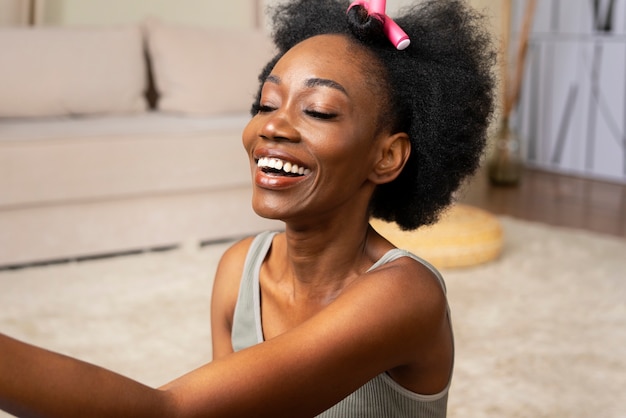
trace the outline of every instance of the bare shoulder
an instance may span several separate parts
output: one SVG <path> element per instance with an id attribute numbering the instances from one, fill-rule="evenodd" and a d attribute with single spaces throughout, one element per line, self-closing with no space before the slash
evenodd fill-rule
<path id="1" fill-rule="evenodd" d="M 395 358 L 396 366 L 409 364 L 414 361 L 416 352 L 427 347 L 426 341 L 433 341 L 429 338 L 438 333 L 447 319 L 447 302 L 445 292 L 438 278 L 433 271 L 418 261 L 408 257 L 401 257 L 365 274 L 345 287 L 337 299 L 325 309 L 337 318 L 343 318 L 352 335 L 366 335 L 378 338 L 380 344 L 389 346 L 389 352 L 394 354 L 387 358 Z"/>
<path id="2" fill-rule="evenodd" d="M 224 296 L 221 292 L 234 290 L 238 291 L 239 283 L 247 254 L 254 237 L 248 237 L 234 243 L 224 252 L 219 261 L 215 277 L 214 292 L 218 291 L 218 296 Z"/>
<path id="3" fill-rule="evenodd" d="M 222 269 L 243 268 L 243 264 L 244 262 L 251 244 L 255 237 L 254 236 L 250 236 L 235 242 L 229 247 L 226 250 L 221 257 L 218 266 L 218 270 Z"/>
<path id="4" fill-rule="evenodd" d="M 249 249 L 254 237 L 249 237 L 236 242 L 227 249 L 222 256 L 219 261 L 216 273 L 212 292 L 211 307 L 211 319 L 213 354 L 214 359 L 222 357 L 232 352 L 231 335 L 232 323 L 245 261 Z"/>
<path id="5" fill-rule="evenodd" d="M 443 284 L 438 274 L 421 262 L 405 255 L 366 274 L 359 283 L 367 294 L 371 293 L 378 294 L 377 298 L 381 298 L 388 302 L 395 302 L 399 309 L 406 303 L 412 313 L 422 319 L 427 319 L 432 315 L 440 316 L 447 311 L 447 301 Z"/>
<path id="6" fill-rule="evenodd" d="M 452 369 L 453 357 L 452 331 L 448 314 L 448 305 L 444 287 L 437 274 L 425 265 L 410 257 L 401 257 L 366 274 L 359 280 L 347 287 L 337 301 L 345 309 L 352 311 L 351 318 L 359 318 L 353 322 L 355 335 L 367 335 L 371 339 L 378 339 L 379 345 L 394 362 L 386 369 L 394 380 L 407 389 L 420 394 L 437 394 L 448 385 Z"/>
<path id="7" fill-rule="evenodd" d="M 405 388 L 420 394 L 438 394 L 448 386 L 452 372 L 454 352 L 452 332 L 445 289 L 441 276 L 423 263 L 410 257 L 402 257 L 374 271 L 367 280 L 369 286 L 376 293 L 383 295 L 380 301 L 369 303 L 380 303 L 378 310 L 382 312 L 384 304 L 390 306 L 384 315 L 387 326 L 394 328 L 398 332 L 391 332 L 387 337 L 403 348 L 399 358 L 403 360 L 388 370 L 391 377 Z"/>
<path id="8" fill-rule="evenodd" d="M 444 285 L 440 276 L 424 264 L 416 259 L 407 256 L 400 258 L 380 268 L 370 279 L 370 285 L 378 288 L 381 293 L 386 289 L 385 293 L 386 303 L 394 304 L 402 315 L 404 315 L 412 328 L 412 332 L 408 334 L 414 337 L 407 340 L 414 342 L 414 346 L 418 351 L 427 347 L 426 341 L 435 341 L 432 337 L 438 333 L 442 327 L 449 324 L 448 311 L 448 304 Z"/>

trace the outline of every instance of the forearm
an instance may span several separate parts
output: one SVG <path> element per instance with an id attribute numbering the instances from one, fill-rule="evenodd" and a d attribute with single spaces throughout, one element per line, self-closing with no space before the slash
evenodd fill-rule
<path id="1" fill-rule="evenodd" d="M 170 409 L 171 403 L 164 392 L 150 388 L 130 379 L 90 364 L 32 346 L 15 340 L 0 334 L 0 409 L 21 417 L 135 417 L 173 416 Z"/>

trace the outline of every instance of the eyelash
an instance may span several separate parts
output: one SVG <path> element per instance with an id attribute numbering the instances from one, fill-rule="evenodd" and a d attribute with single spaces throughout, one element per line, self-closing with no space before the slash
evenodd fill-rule
<path id="1" fill-rule="evenodd" d="M 326 113 L 317 111 L 309 110 L 305 110 L 306 114 L 314 118 L 322 120 L 330 120 L 335 118 L 338 114 L 330 113 Z M 255 104 L 254 109 L 255 113 L 268 113 L 277 109 L 267 105 Z"/>
<path id="2" fill-rule="evenodd" d="M 255 103 L 254 108 L 255 113 L 267 113 L 272 111 L 276 109 L 266 105 L 256 104 Z"/>
<path id="3" fill-rule="evenodd" d="M 331 113 L 327 113 L 309 110 L 308 109 L 305 113 L 315 118 L 323 120 L 329 120 L 333 119 L 338 115 Z"/>

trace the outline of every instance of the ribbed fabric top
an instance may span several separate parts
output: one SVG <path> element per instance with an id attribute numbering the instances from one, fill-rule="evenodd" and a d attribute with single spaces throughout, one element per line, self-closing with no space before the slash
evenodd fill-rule
<path id="1" fill-rule="evenodd" d="M 397 383 L 386 373 L 381 373 L 338 403 L 318 416 L 324 418 L 399 418 L 403 417 L 440 418 L 446 416 L 449 384 L 442 392 L 432 395 L 422 395 L 411 392 Z M 264 341 L 261 318 L 259 273 L 262 264 L 271 245 L 275 232 L 265 232 L 258 235 L 252 243 L 246 258 L 235 311 L 231 337 L 234 350 L 238 351 Z M 435 274 L 445 291 L 445 284 L 439 272 L 429 263 L 407 251 L 399 249 L 393 249 L 388 252 L 367 271 L 373 270 L 384 264 L 401 257 L 410 257 L 423 264 Z"/>

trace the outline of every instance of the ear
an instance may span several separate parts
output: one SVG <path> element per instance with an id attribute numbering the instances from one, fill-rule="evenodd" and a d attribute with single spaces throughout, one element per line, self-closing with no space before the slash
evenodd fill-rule
<path id="1" fill-rule="evenodd" d="M 404 167 L 409 157 L 411 149 L 409 137 L 405 132 L 401 132 L 389 136 L 381 140 L 377 149 L 377 159 L 369 178 L 374 184 L 383 184 L 393 181 L 400 173 Z"/>

